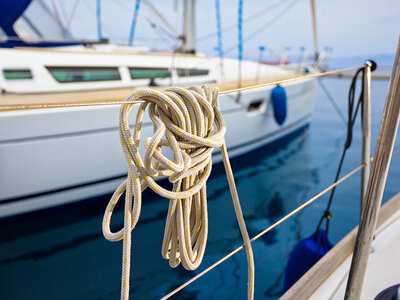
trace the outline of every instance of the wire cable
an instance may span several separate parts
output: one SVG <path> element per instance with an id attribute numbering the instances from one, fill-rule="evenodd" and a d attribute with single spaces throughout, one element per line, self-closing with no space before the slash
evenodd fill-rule
<path id="1" fill-rule="evenodd" d="M 257 18 L 263 16 L 265 19 L 265 14 L 272 11 L 276 8 L 283 4 L 285 1 L 278 0 L 278 1 L 270 6 L 269 6 L 261 11 L 259 11 L 256 13 L 243 20 L 244 21 L 242 22 L 247 24 L 259 19 Z M 202 36 L 197 39 L 198 42 L 207 39 L 214 37 L 214 36 L 218 34 L 215 32 L 213 32 Z M 222 32 L 224 32 L 225 33 L 235 29 L 238 25 L 235 23 L 222 28 Z"/>
<path id="2" fill-rule="evenodd" d="M 75 0 L 71 13 L 68 19 L 66 27 L 68 31 L 69 30 L 72 23 L 72 21 L 74 17 L 80 0 Z"/>
<path id="3" fill-rule="evenodd" d="M 261 26 L 251 34 L 242 40 L 244 41 L 242 42 L 247 42 L 255 37 L 261 33 L 266 29 L 272 25 L 288 12 L 296 5 L 293 4 L 296 4 L 300 2 L 299 0 L 293 0 L 286 6 L 285 6 L 283 10 L 274 17 Z M 237 46 L 237 44 L 235 44 L 225 50 L 225 54 L 226 54 L 234 50 Z"/>
<path id="4" fill-rule="evenodd" d="M 337 104 L 329 91 L 323 82 L 322 79 L 318 80 L 318 81 L 322 89 L 329 101 L 332 105 L 345 125 L 347 126 L 347 121 L 344 115 L 341 110 Z"/>
<path id="5" fill-rule="evenodd" d="M 238 88 L 241 88 L 242 84 L 242 70 L 243 50 L 243 0 L 239 0 L 238 11 L 238 45 L 237 43 L 238 50 Z M 237 96 L 237 102 L 240 102 L 240 97 L 241 93 L 239 92 Z"/>
<path id="6" fill-rule="evenodd" d="M 128 44 L 131 46 L 133 45 L 134 39 L 135 30 L 138 16 L 138 14 L 140 6 L 140 0 L 136 0 L 135 9 L 134 7 L 134 12 L 132 20 L 131 28 L 129 38 Z"/>

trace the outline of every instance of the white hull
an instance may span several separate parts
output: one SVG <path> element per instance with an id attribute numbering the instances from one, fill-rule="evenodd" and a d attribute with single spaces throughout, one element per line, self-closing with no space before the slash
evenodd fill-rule
<path id="1" fill-rule="evenodd" d="M 99 107 L 14 111 L 0 113 L 0 218 L 6 217 L 68 203 L 109 193 L 114 191 L 125 175 L 127 170 L 120 145 L 117 128 L 119 113 L 119 106 L 105 106 Z M 307 125 L 312 111 L 312 92 L 315 85 L 315 80 L 304 80 L 284 85 L 288 96 L 288 115 L 284 124 L 280 127 L 274 119 L 269 101 L 271 87 L 257 88 L 242 93 L 241 99 L 242 103 L 264 100 L 259 110 L 247 111 L 246 107 L 233 101 L 234 95 L 221 95 L 221 108 L 227 127 L 226 139 L 230 157 L 234 157 L 275 141 Z M 144 120 L 143 136 L 149 135 L 152 129 L 150 123 Z M 214 156 L 214 162 L 219 162 L 220 158 L 217 152 Z"/>

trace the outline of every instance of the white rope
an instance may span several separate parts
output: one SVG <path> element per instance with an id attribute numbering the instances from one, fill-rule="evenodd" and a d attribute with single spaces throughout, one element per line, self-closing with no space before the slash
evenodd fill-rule
<path id="1" fill-rule="evenodd" d="M 103 220 L 103 233 L 106 239 L 113 241 L 123 240 L 123 253 L 121 299 L 129 299 L 129 286 L 131 239 L 131 232 L 137 223 L 140 215 L 142 191 L 149 187 L 158 194 L 170 200 L 162 248 L 162 256 L 169 261 L 170 267 L 177 267 L 181 262 L 185 269 L 194 270 L 201 264 L 207 240 L 208 228 L 206 192 L 206 182 L 211 172 L 212 164 L 212 152 L 215 147 L 220 147 L 237 218 L 246 249 L 248 268 L 248 299 L 254 299 L 254 265 L 252 249 L 240 205 L 224 139 L 226 127 L 219 109 L 218 89 L 211 90 L 208 86 L 185 89 L 176 87 L 161 91 L 149 89 L 139 89 L 125 100 L 129 103 L 121 105 L 119 127 L 121 144 L 128 166 L 128 177 L 118 188 L 113 195 L 106 209 Z M 125 191 L 125 202 L 124 227 L 117 232 L 111 232 L 110 223 L 113 210 L 119 199 Z M 143 143 L 146 149 L 143 160 L 139 153 L 140 137 L 143 118 L 146 108 L 153 123 L 153 136 L 144 139 Z M 135 102 L 140 102 L 133 133 L 128 128 L 128 115 Z M 171 192 L 160 186 L 154 179 L 167 177 L 173 185 Z M 162 152 L 162 147 L 169 147 L 173 153 L 173 160 L 168 159 Z"/>

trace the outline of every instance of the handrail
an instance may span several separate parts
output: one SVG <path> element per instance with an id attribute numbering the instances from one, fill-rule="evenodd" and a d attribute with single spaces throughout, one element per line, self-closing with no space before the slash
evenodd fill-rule
<path id="1" fill-rule="evenodd" d="M 0 105 L 0 111 L 32 109 L 64 108 L 85 107 L 96 106 L 117 105 L 135 103 L 141 103 L 137 101 L 128 101 L 122 100 L 120 101 L 104 101 L 98 102 L 64 103 L 57 103 L 35 104 L 9 105 Z M 361 64 L 361 66 L 357 66 L 318 73 L 308 74 L 285 79 L 253 85 L 245 87 L 228 90 L 220 92 L 220 95 L 227 94 L 253 89 L 281 84 L 295 81 L 321 77 L 327 76 L 332 74 L 355 70 L 366 66 Z M 20 97 L 23 97 L 22 93 Z"/>
<path id="2" fill-rule="evenodd" d="M 362 169 L 366 167 L 367 163 L 364 163 L 359 166 L 328 187 L 295 209 L 284 217 L 279 220 L 258 234 L 249 241 L 253 242 L 277 226 L 298 212 L 311 204 L 325 194 L 338 185 L 343 182 Z M 244 244 L 243 244 L 237 248 L 213 264 L 192 278 L 169 293 L 159 300 L 164 300 L 169 298 L 184 288 L 204 275 L 219 265 L 223 262 L 237 253 L 244 248 Z"/>
<path id="3" fill-rule="evenodd" d="M 399 37 L 396 56 L 394 62 L 382 118 L 375 149 L 373 166 L 369 178 L 362 211 L 362 216 L 358 231 L 346 288 L 345 297 L 346 300 L 360 299 L 370 251 L 379 213 L 393 150 L 397 131 L 398 131 L 400 119 L 400 35 Z"/>

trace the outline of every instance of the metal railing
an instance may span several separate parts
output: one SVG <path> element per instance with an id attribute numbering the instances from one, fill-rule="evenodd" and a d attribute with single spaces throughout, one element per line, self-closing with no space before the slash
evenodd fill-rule
<path id="1" fill-rule="evenodd" d="M 393 152 L 394 144 L 399 124 L 400 114 L 400 38 L 399 38 L 396 56 L 393 67 L 389 85 L 388 92 L 383 113 L 377 141 L 371 175 L 369 177 L 362 208 L 360 223 L 352 259 L 350 271 L 345 294 L 345 299 L 360 299 L 363 284 L 370 250 L 376 226 L 391 159 Z"/>

